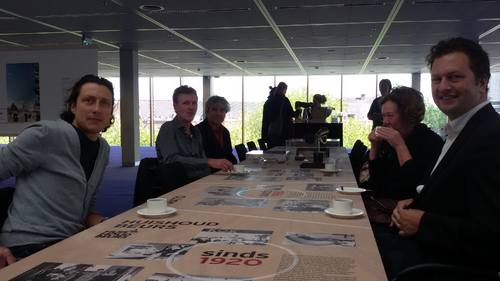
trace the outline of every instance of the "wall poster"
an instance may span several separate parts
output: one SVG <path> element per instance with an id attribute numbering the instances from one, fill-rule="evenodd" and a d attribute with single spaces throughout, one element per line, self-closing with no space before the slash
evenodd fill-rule
<path id="1" fill-rule="evenodd" d="M 7 121 L 12 123 L 31 122 L 40 121 L 40 106 L 39 63 L 14 63 L 12 64 L 6 64 L 7 99 L 8 103 L 7 112 Z"/>

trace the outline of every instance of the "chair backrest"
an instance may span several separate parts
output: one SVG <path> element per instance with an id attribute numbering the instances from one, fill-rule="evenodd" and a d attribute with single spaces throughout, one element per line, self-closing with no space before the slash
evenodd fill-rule
<path id="1" fill-rule="evenodd" d="M 134 194 L 134 199 L 133 203 L 135 207 L 143 203 L 148 199 L 154 197 L 152 189 L 160 185 L 156 177 L 156 170 L 159 165 L 158 158 L 143 158 L 140 162 L 137 173 Z"/>
<path id="2" fill-rule="evenodd" d="M 245 160 L 246 159 L 246 155 L 247 149 L 244 144 L 239 144 L 235 146 L 236 151 L 238 155 L 239 161 L 241 162 Z"/>
<path id="3" fill-rule="evenodd" d="M 249 151 L 256 150 L 257 150 L 257 147 L 254 141 L 249 141 L 248 143 L 247 141 L 247 146 Z"/>
<path id="4" fill-rule="evenodd" d="M 360 182 L 359 181 L 359 176 L 361 168 L 366 157 L 365 156 L 367 150 L 367 146 L 360 140 L 356 140 L 349 156 L 354 175 L 359 186 Z"/>
<path id="5" fill-rule="evenodd" d="M 500 273 L 496 271 L 480 268 L 476 268 L 458 265 L 440 264 L 421 264 L 410 267 L 401 271 L 392 281 L 401 281 L 440 280 L 467 281 L 471 280 L 478 281 L 500 281 Z"/>
<path id="6" fill-rule="evenodd" d="M 14 187 L 7 187 L 3 188 L 0 188 L 0 229 L 1 229 L 5 220 L 7 219 L 8 215 L 8 211 L 9 207 L 12 202 L 15 189 Z"/>
<path id="7" fill-rule="evenodd" d="M 189 179 L 182 164 L 178 163 L 160 164 L 157 158 L 145 158 L 141 160 L 138 168 L 134 196 L 134 206 L 140 205 L 148 199 L 157 197 L 174 190 L 197 179 Z"/>
<path id="8" fill-rule="evenodd" d="M 196 179 L 188 179 L 184 168 L 180 163 L 160 164 L 157 158 L 145 158 L 140 161 L 137 173 L 134 195 L 134 206 L 137 206 L 143 203 L 148 199 L 157 197 L 174 190 Z"/>
<path id="9" fill-rule="evenodd" d="M 262 139 L 258 139 L 258 142 L 260 150 L 266 151 L 268 148 L 266 142 Z"/>

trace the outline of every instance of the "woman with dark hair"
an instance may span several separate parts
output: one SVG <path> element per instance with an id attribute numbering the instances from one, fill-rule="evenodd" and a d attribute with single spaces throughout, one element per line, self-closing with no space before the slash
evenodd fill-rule
<path id="1" fill-rule="evenodd" d="M 383 120 L 383 126 L 376 127 L 368 136 L 371 146 L 369 154 L 369 168 L 370 176 L 368 182 L 364 183 L 368 188 L 374 191 L 374 198 L 387 198 L 397 200 L 411 197 L 416 193 L 416 188 L 431 171 L 440 153 L 443 143 L 442 139 L 425 125 L 421 123 L 425 114 L 425 107 L 422 94 L 418 91 L 408 87 L 399 87 L 393 89 L 390 94 L 383 97 L 381 101 Z"/>
<path id="2" fill-rule="evenodd" d="M 293 109 L 289 100 L 286 96 L 287 84 L 281 81 L 276 87 L 270 87 L 270 93 L 267 100 L 264 105 L 262 123 L 262 138 L 268 143 L 268 147 L 271 148 L 275 146 L 285 146 L 285 140 L 289 138 L 292 127 L 292 118 L 299 116 Z"/>
<path id="3" fill-rule="evenodd" d="M 207 158 L 226 159 L 234 164 L 238 163 L 235 157 L 232 153 L 232 145 L 229 131 L 221 124 L 224 122 L 226 114 L 230 111 L 230 106 L 228 102 L 224 97 L 218 96 L 210 96 L 206 102 L 205 107 L 205 120 L 195 126 L 200 130 L 202 137 L 204 150 Z M 212 169 L 212 171 L 218 171 L 218 169 Z"/>
<path id="4" fill-rule="evenodd" d="M 317 94 L 316 93 L 313 97 L 313 102 L 310 109 L 311 111 L 311 116 L 310 120 L 313 122 L 326 122 L 326 118 L 330 115 L 332 111 L 332 107 L 323 107 L 322 104 L 326 103 L 327 99 L 325 95 Z"/>

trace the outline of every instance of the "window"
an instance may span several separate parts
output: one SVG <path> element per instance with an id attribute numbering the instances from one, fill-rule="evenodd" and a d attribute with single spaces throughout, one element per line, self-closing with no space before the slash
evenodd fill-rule
<path id="1" fill-rule="evenodd" d="M 339 75 L 318 76 L 309 76 L 309 101 L 312 102 L 313 96 L 316 94 L 321 94 L 327 96 L 327 101 L 325 106 L 329 106 L 334 108 L 334 109 L 331 115 L 332 118 L 337 116 L 337 115 L 341 110 L 341 76 Z M 328 117 L 327 121 L 331 120 Z"/>
<path id="2" fill-rule="evenodd" d="M 243 106 L 244 110 L 244 142 L 253 141 L 257 144 L 257 140 L 261 138 L 261 130 L 262 122 L 263 106 L 269 94 L 269 87 L 274 85 L 274 76 L 244 76 L 244 102 Z"/>
<path id="3" fill-rule="evenodd" d="M 172 120 L 175 116 L 175 112 L 173 106 L 172 95 L 175 89 L 180 86 L 180 81 L 179 77 L 152 77 L 153 101 L 153 119 L 154 124 L 153 128 L 154 132 L 154 140 L 156 140 L 157 135 L 161 126 L 164 122 Z"/>
<path id="4" fill-rule="evenodd" d="M 287 95 L 293 107 L 296 101 L 312 101 L 313 94 L 324 94 L 327 98 L 327 105 L 335 108 L 333 115 L 340 116 L 340 121 L 344 122 L 344 146 L 351 147 L 358 138 L 367 143 L 367 136 L 371 128 L 372 123 L 366 116 L 373 99 L 378 95 L 378 82 L 382 79 L 390 79 L 393 86 L 411 86 L 411 74 L 407 73 L 398 74 L 342 75 L 288 76 L 231 76 L 216 78 L 212 78 L 212 95 L 217 95 L 225 97 L 231 105 L 231 110 L 226 116 L 225 125 L 231 133 L 232 145 L 258 140 L 261 136 L 262 108 L 269 94 L 269 86 L 274 86 L 281 81 L 288 84 Z M 198 94 L 198 112 L 192 124 L 196 124 L 202 120 L 204 108 L 203 99 L 203 77 L 139 77 L 139 104 L 141 145 L 149 145 L 155 140 L 160 127 L 165 122 L 173 119 L 175 115 L 172 98 L 173 91 L 180 85 L 187 85 L 194 88 Z M 424 96 L 427 112 L 424 122 L 437 132 L 441 130 L 446 122 L 446 118 L 433 103 L 430 85 L 430 77 L 429 73 L 422 73 L 421 78 L 421 90 Z M 103 135 L 111 145 L 120 145 L 120 79 L 112 76 L 109 80 L 114 84 L 116 104 L 115 109 L 115 124 Z M 490 99 L 500 104 L 500 74 L 494 73 L 490 82 Z M 150 89 L 154 99 L 150 101 Z M 149 136 L 153 127 L 153 138 Z M 151 102 L 154 108 L 151 114 Z"/>
<path id="5" fill-rule="evenodd" d="M 154 146 L 154 141 L 151 137 L 151 112 L 150 101 L 151 103 L 150 94 L 150 77 L 139 77 L 139 128 L 140 146 Z"/>
<path id="6" fill-rule="evenodd" d="M 200 122 L 204 119 L 203 117 L 204 112 L 203 95 L 203 78 L 198 76 L 194 77 L 190 77 L 188 76 L 186 77 L 181 77 L 181 85 L 187 85 L 193 88 L 197 91 L 198 99 L 198 106 L 197 113 L 193 121 L 193 124 L 196 124 Z"/>
<path id="7" fill-rule="evenodd" d="M 342 116 L 344 136 L 344 146 L 348 147 L 352 147 L 355 141 L 359 139 L 365 143 L 369 143 L 367 138 L 372 126 L 372 122 L 367 117 L 370 106 L 377 93 L 377 88 L 376 75 L 343 75 L 343 85 Z"/>
<path id="8" fill-rule="evenodd" d="M 423 123 L 427 124 L 432 130 L 438 134 L 443 135 L 443 131 L 447 121 L 447 117 L 438 109 L 433 100 L 432 95 L 431 82 L 430 73 L 422 73 L 421 75 L 420 88 L 423 95 L 426 108 L 426 111 Z"/>
<path id="9" fill-rule="evenodd" d="M 230 104 L 231 110 L 226 116 L 225 120 L 224 125 L 230 132 L 233 145 L 238 144 L 243 142 L 242 123 L 242 76 L 226 76 L 228 77 L 212 78 L 212 95 L 216 95 L 221 96 L 226 98 Z"/>
<path id="10" fill-rule="evenodd" d="M 377 75 L 377 90 L 378 88 L 378 83 L 383 79 L 389 79 L 393 88 L 396 87 L 401 86 L 412 87 L 412 74 L 408 73 L 401 73 L 397 74 L 381 74 Z M 380 93 L 377 94 L 380 95 Z"/>
<path id="11" fill-rule="evenodd" d="M 287 90 L 286 95 L 290 101 L 293 108 L 296 101 L 307 101 L 307 76 L 276 76 L 276 86 L 281 82 L 285 82 L 288 86 Z"/>
<path id="12" fill-rule="evenodd" d="M 102 136 L 110 145 L 114 145 L 118 146 L 121 145 L 121 133 L 120 110 L 120 77 L 104 77 L 107 79 L 113 84 L 114 91 L 115 105 L 114 112 L 113 112 L 115 119 L 114 124 L 103 133 Z"/>
<path id="13" fill-rule="evenodd" d="M 500 73 L 491 73 L 491 77 L 489 82 L 489 86 L 488 97 L 496 111 L 500 113 Z"/>

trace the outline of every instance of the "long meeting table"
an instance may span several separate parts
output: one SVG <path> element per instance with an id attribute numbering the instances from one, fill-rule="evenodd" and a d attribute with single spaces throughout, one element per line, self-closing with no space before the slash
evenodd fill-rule
<path id="1" fill-rule="evenodd" d="M 326 173 L 316 169 L 299 169 L 300 162 L 290 159 L 284 163 L 259 159 L 250 159 L 244 162 L 246 169 L 245 173 L 218 172 L 164 195 L 168 202 L 168 206 L 176 209 L 175 213 L 168 215 L 153 215 L 146 212 L 145 205 L 134 208 L 73 236 L 29 257 L 0 270 L 0 280 L 26 281 L 31 280 L 109 281 L 140 280 L 156 281 L 221 280 L 273 280 L 278 281 L 319 280 L 354 281 L 387 280 L 366 213 L 346 217 L 326 214 L 324 210 L 331 207 L 333 198 L 347 198 L 353 200 L 354 208 L 364 213 L 365 209 L 359 193 L 352 194 L 336 191 L 342 187 L 357 187 L 345 149 L 331 147 L 330 160 L 335 160 L 340 172 Z"/>

